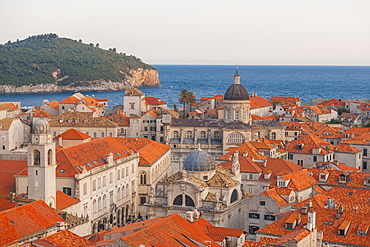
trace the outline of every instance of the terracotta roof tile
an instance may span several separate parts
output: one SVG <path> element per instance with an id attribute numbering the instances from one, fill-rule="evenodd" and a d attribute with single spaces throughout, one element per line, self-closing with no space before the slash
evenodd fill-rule
<path id="1" fill-rule="evenodd" d="M 167 104 L 167 103 L 163 101 L 159 98 L 151 97 L 145 97 L 146 104 L 149 105 L 163 105 Z"/>
<path id="2" fill-rule="evenodd" d="M 270 197 L 277 202 L 279 206 L 285 206 L 289 204 L 277 191 L 277 188 L 272 188 L 274 189 L 269 189 L 259 194 L 265 196 Z"/>
<path id="3" fill-rule="evenodd" d="M 27 165 L 28 165 L 27 161 L 5 160 L 0 160 L 0 196 L 8 196 L 10 192 L 15 192 L 15 189 L 16 183 L 14 175 L 18 174 L 20 172 L 24 169 L 27 169 Z"/>
<path id="4" fill-rule="evenodd" d="M 262 97 L 256 96 L 254 97 L 250 97 L 250 108 L 253 109 L 259 108 L 263 107 L 272 106 L 272 103 L 266 99 Z"/>
<path id="5" fill-rule="evenodd" d="M 71 97 L 68 97 L 65 99 L 59 102 L 59 104 L 74 104 L 80 101 L 80 99 L 74 96 L 69 96 Z"/>
<path id="6" fill-rule="evenodd" d="M 5 245 L 19 239 L 32 234 L 46 229 L 55 226 L 58 221 L 66 221 L 61 217 L 43 201 L 39 200 L 31 203 L 4 211 L 0 212 L 0 245 Z"/>
<path id="7" fill-rule="evenodd" d="M 94 245 L 84 238 L 77 235 L 68 230 L 63 230 L 48 236 L 41 238 L 41 239 L 53 244 L 53 246 L 66 246 L 64 247 L 70 246 L 79 247 L 83 247 L 96 246 Z"/>
<path id="8" fill-rule="evenodd" d="M 0 119 L 0 130 L 9 130 L 9 129 L 14 121 L 19 120 L 19 118 L 2 118 L 4 119 Z"/>
<path id="9" fill-rule="evenodd" d="M 61 137 L 62 139 L 67 140 L 84 140 L 90 138 L 90 136 L 82 132 L 75 129 L 70 129 L 68 130 L 53 138 L 53 139 L 57 139 Z"/>
<path id="10" fill-rule="evenodd" d="M 47 118 L 53 116 L 48 113 L 42 110 L 37 110 L 35 111 L 34 112 L 33 117 L 42 117 Z"/>
<path id="11" fill-rule="evenodd" d="M 64 193 L 59 190 L 57 191 L 56 192 L 56 208 L 60 210 L 62 210 L 79 202 L 81 201 L 78 199 L 76 199 Z"/>
<path id="12" fill-rule="evenodd" d="M 134 149 L 138 151 L 140 155 L 140 165 L 150 165 L 154 163 L 156 161 L 170 149 L 170 146 L 161 143 L 145 138 L 116 138 L 117 141 L 122 144 L 126 146 Z"/>
<path id="13" fill-rule="evenodd" d="M 307 134 L 309 135 L 304 135 L 304 136 L 297 140 L 293 140 L 288 144 L 287 144 L 285 149 L 290 153 L 302 153 L 311 154 L 313 153 L 313 149 L 317 149 L 319 150 L 319 154 L 327 154 L 330 152 L 334 152 L 334 146 L 332 145 L 328 142 L 318 137 L 311 134 Z"/>
<path id="14" fill-rule="evenodd" d="M 346 153 L 357 153 L 362 151 L 350 145 L 342 144 L 341 143 L 336 146 L 335 147 L 335 152 Z"/>
<path id="15" fill-rule="evenodd" d="M 303 169 L 286 175 L 283 175 L 282 178 L 287 181 L 288 179 L 289 181 L 287 188 L 290 188 L 296 191 L 300 191 L 313 186 L 319 183 L 317 181 L 314 177 L 310 176 L 309 177 L 309 172 L 307 169 Z M 270 188 L 275 188 L 280 186 L 277 186 L 277 181 L 274 182 L 270 184 Z"/>
<path id="16" fill-rule="evenodd" d="M 291 97 L 287 96 L 289 97 L 281 96 L 272 96 L 270 99 L 270 101 L 292 101 L 292 102 L 296 101 L 300 101 L 301 100 L 297 97 Z"/>

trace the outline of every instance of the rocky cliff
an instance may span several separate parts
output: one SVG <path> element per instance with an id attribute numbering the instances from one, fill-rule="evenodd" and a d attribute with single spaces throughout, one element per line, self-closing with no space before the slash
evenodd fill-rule
<path id="1" fill-rule="evenodd" d="M 136 70 L 130 70 L 130 75 L 131 73 L 132 77 L 129 77 L 128 80 L 131 84 L 132 86 L 139 87 L 151 87 L 160 86 L 160 85 L 158 77 L 158 71 L 153 69 L 145 69 L 139 68 Z"/>
<path id="2" fill-rule="evenodd" d="M 89 82 L 88 85 L 80 86 L 74 86 L 73 83 L 69 85 L 64 86 L 60 86 L 56 84 L 48 84 L 26 85 L 17 87 L 13 85 L 0 85 L 0 94 L 9 93 L 52 93 L 70 91 L 74 92 L 77 91 L 83 92 L 100 91 L 121 91 L 127 88 L 138 87 L 151 87 L 160 86 L 158 75 L 158 70 L 148 69 L 137 68 L 139 69 L 129 71 L 132 76 L 126 76 L 127 80 L 122 82 L 102 81 L 97 80 Z"/>

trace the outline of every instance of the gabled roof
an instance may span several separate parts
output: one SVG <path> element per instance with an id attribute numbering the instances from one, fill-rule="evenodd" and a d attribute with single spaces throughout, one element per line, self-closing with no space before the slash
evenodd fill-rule
<path id="1" fill-rule="evenodd" d="M 59 102 L 57 101 L 52 101 L 47 104 L 47 105 L 57 111 L 59 111 Z"/>
<path id="2" fill-rule="evenodd" d="M 247 130 L 252 129 L 252 126 L 243 122 L 239 121 L 235 121 L 231 122 L 223 126 L 222 129 L 228 130 L 229 129 L 234 130 L 238 129 L 236 130 Z"/>
<path id="3" fill-rule="evenodd" d="M 18 110 L 17 106 L 12 103 L 3 103 L 5 104 L 0 104 L 0 110 L 6 110 L 8 112 L 16 110 Z"/>
<path id="4" fill-rule="evenodd" d="M 27 161 L 5 160 L 0 160 L 0 196 L 9 196 L 10 191 L 11 192 L 15 192 L 16 187 L 15 189 L 16 184 L 14 175 L 15 175 L 24 169 L 26 169 L 28 164 Z"/>
<path id="5" fill-rule="evenodd" d="M 52 115 L 42 110 L 38 110 L 34 111 L 33 117 L 43 117 L 47 118 L 52 116 Z"/>
<path id="6" fill-rule="evenodd" d="M 113 159 L 116 160 L 125 157 L 129 156 L 133 153 L 136 153 L 136 151 L 118 141 L 119 138 L 106 137 L 93 140 L 92 141 L 65 148 L 57 152 L 56 156 L 58 165 L 57 164 L 56 173 L 57 177 L 73 177 L 77 174 L 82 173 L 83 169 L 89 170 L 106 164 L 106 159 L 108 154 L 113 154 Z"/>
<path id="7" fill-rule="evenodd" d="M 291 188 L 295 191 L 300 191 L 309 188 L 318 184 L 317 180 L 313 177 L 309 175 L 309 171 L 306 169 L 301 169 L 301 170 L 291 173 L 282 176 L 282 177 L 285 181 L 289 181 L 287 188 Z M 277 181 L 274 181 L 274 182 L 270 184 L 270 188 L 275 188 L 280 187 L 277 185 Z"/>
<path id="8" fill-rule="evenodd" d="M 320 105 L 316 105 L 318 106 L 305 106 L 306 109 L 310 108 L 313 111 L 317 114 L 320 115 L 325 114 L 329 114 L 332 112 L 330 111 L 325 107 Z"/>
<path id="9" fill-rule="evenodd" d="M 59 102 L 59 104 L 75 104 L 80 101 L 80 99 L 74 96 L 69 96 L 71 97 L 68 97 L 65 99 Z"/>
<path id="10" fill-rule="evenodd" d="M 366 133 L 354 136 L 353 138 L 339 142 L 342 144 L 345 143 L 345 144 L 362 145 L 370 145 L 370 132 Z"/>
<path id="11" fill-rule="evenodd" d="M 62 210 L 75 204 L 81 201 L 78 199 L 76 199 L 64 193 L 59 190 L 57 190 L 56 193 L 56 208 L 60 210 Z"/>
<path id="12" fill-rule="evenodd" d="M 362 151 L 350 145 L 339 143 L 339 144 L 335 146 L 335 152 L 344 153 L 358 153 Z"/>
<path id="13" fill-rule="evenodd" d="M 221 102 L 222 102 L 223 98 L 223 95 L 216 95 L 212 97 L 202 97 L 201 96 L 200 101 L 205 101 L 211 99 L 215 99 Z"/>
<path id="14" fill-rule="evenodd" d="M 140 165 L 151 165 L 167 152 L 170 148 L 170 146 L 161 143 L 145 138 L 116 138 L 117 141 L 123 145 L 136 150 L 139 152 L 140 156 Z"/>
<path id="15" fill-rule="evenodd" d="M 146 105 L 166 105 L 167 103 L 163 101 L 159 98 L 153 97 L 147 97 L 149 96 L 145 97 Z"/>
<path id="16" fill-rule="evenodd" d="M 239 160 L 240 167 L 240 171 L 244 173 L 261 173 L 262 171 L 262 170 L 251 158 L 247 157 Z M 222 163 L 219 165 L 229 169 L 233 169 L 232 168 L 233 161 L 228 161 L 226 162 Z"/>
<path id="17" fill-rule="evenodd" d="M 224 174 L 218 171 L 216 171 L 216 172 L 212 178 L 206 182 L 208 186 L 213 187 L 225 187 L 227 188 L 232 187 L 239 184 L 239 182 Z"/>
<path id="18" fill-rule="evenodd" d="M 256 96 L 254 97 L 250 97 L 250 108 L 253 109 L 264 107 L 267 107 L 272 106 L 272 103 L 266 99 L 262 97 Z"/>
<path id="19" fill-rule="evenodd" d="M 141 96 L 146 95 L 143 92 L 136 88 L 133 88 L 129 89 L 125 89 L 125 93 L 124 96 Z"/>
<path id="20" fill-rule="evenodd" d="M 362 172 L 343 171 L 339 170 L 329 169 L 331 170 L 326 170 L 314 168 L 309 168 L 307 169 L 316 180 L 319 181 L 319 174 L 323 172 L 328 172 L 329 174 L 328 178 L 326 182 L 321 182 L 319 183 L 328 186 L 345 186 L 355 188 L 365 188 L 369 187 L 365 185 L 364 182 L 370 175 L 370 173 Z M 347 182 L 344 184 L 340 184 L 339 181 L 339 176 L 343 175 L 345 172 L 348 176 Z"/>
<path id="21" fill-rule="evenodd" d="M 296 101 L 300 101 L 300 98 L 299 97 L 279 96 L 272 96 L 270 99 L 270 101 L 293 101 L 291 102 Z"/>
<path id="22" fill-rule="evenodd" d="M 343 101 L 340 99 L 338 99 L 334 98 L 329 100 L 323 101 L 317 105 L 330 106 L 339 106 L 344 107 L 345 105 L 345 101 Z"/>
<path id="23" fill-rule="evenodd" d="M 370 103 L 362 103 L 358 106 L 358 110 L 359 109 L 367 111 L 370 111 Z"/>
<path id="24" fill-rule="evenodd" d="M 253 158 L 256 160 L 265 160 L 266 158 L 266 156 L 261 152 L 254 146 L 249 142 L 245 142 L 247 143 L 242 144 L 238 147 L 231 147 L 225 150 L 227 153 L 219 158 L 218 159 L 218 160 L 229 161 L 232 159 L 234 153 L 237 152 L 239 153 L 239 160 L 241 160 L 243 156 L 244 157 L 248 157 Z"/>
<path id="25" fill-rule="evenodd" d="M 147 227 L 122 237 L 120 239 L 131 246 L 137 246 L 141 245 L 150 246 L 179 246 L 183 247 L 184 245 L 189 246 L 199 246 L 195 243 L 198 242 L 204 245 L 207 245 L 207 241 L 212 246 L 220 246 L 211 237 L 206 234 L 198 227 L 183 218 L 179 214 L 174 214 L 166 217 L 161 218 L 162 220 L 158 222 L 152 224 Z"/>
<path id="26" fill-rule="evenodd" d="M 345 135 L 350 135 L 354 134 L 353 135 L 352 137 L 353 137 L 360 134 L 369 133 L 370 131 L 370 127 L 353 127 L 349 129 L 342 133 Z"/>
<path id="27" fill-rule="evenodd" d="M 370 206 L 369 202 L 370 194 L 370 190 L 366 189 L 359 189 L 344 187 L 334 187 L 330 189 L 307 199 L 292 206 L 296 208 L 305 206 L 311 200 L 312 206 L 317 207 L 328 207 L 327 202 L 329 198 L 333 200 L 335 204 L 336 210 L 341 204 L 345 209 L 353 211 L 356 206 L 356 212 L 361 213 L 366 213 L 370 212 Z"/>
<path id="28" fill-rule="evenodd" d="M 282 207 L 285 206 L 289 204 L 278 192 L 278 188 L 271 188 L 273 189 L 269 189 L 259 194 L 265 196 L 270 197 L 274 200 L 275 200 L 278 205 Z"/>
<path id="29" fill-rule="evenodd" d="M 311 134 L 307 134 L 309 135 L 304 135 L 304 136 L 297 140 L 293 140 L 288 144 L 286 145 L 285 149 L 290 153 L 298 153 L 313 154 L 313 149 L 319 149 L 320 152 L 317 154 L 327 154 L 334 151 L 334 146 L 332 145 L 328 142 L 318 137 Z"/>
<path id="30" fill-rule="evenodd" d="M 92 97 L 85 97 L 82 99 L 85 103 L 86 101 L 86 104 L 91 106 L 96 107 L 102 106 L 102 104 L 97 101 L 98 100 Z"/>
<path id="31" fill-rule="evenodd" d="M 86 134 L 75 129 L 70 129 L 60 134 L 53 138 L 54 139 L 63 138 L 61 139 L 68 140 L 84 140 L 90 138 L 90 136 Z"/>
<path id="32" fill-rule="evenodd" d="M 95 246 L 83 237 L 81 237 L 76 234 L 75 234 L 68 230 L 63 230 L 58 232 L 42 238 L 40 240 L 46 241 L 46 242 L 51 244 L 53 246 L 58 246 L 62 247 L 65 246 L 65 247 L 69 246 L 80 247 L 84 247 Z M 35 241 L 31 241 L 36 243 L 37 245 L 37 240 Z M 44 246 L 46 245 L 41 245 Z"/>
<path id="33" fill-rule="evenodd" d="M 345 209 L 340 219 L 336 219 L 339 210 L 316 207 L 308 209 L 316 212 L 316 229 L 323 232 L 323 242 L 340 243 L 357 246 L 367 246 L 369 242 L 369 233 L 362 235 L 357 234 L 357 230 L 364 224 L 370 224 L 370 214 L 362 214 Z M 304 229 L 305 224 L 308 222 L 308 214 L 303 215 L 299 213 L 301 209 L 287 213 L 287 215 L 265 227 L 257 231 L 257 233 L 265 233 L 280 236 L 284 236 L 293 232 L 285 228 L 285 223 L 292 215 L 294 220 L 301 215 L 301 223 L 295 227 L 295 230 Z M 350 221 L 351 223 L 345 236 L 338 235 L 338 229 L 345 221 Z"/>
<path id="34" fill-rule="evenodd" d="M 0 119 L 0 130 L 9 130 L 9 129 L 14 121 L 19 120 L 19 118 L 3 118 L 5 119 Z"/>
<path id="35" fill-rule="evenodd" d="M 25 237 L 38 232 L 55 226 L 57 222 L 62 221 L 60 222 L 66 221 L 60 216 L 51 208 L 43 201 L 39 200 L 22 206 L 17 207 L 4 211 L 0 212 L 0 245 L 5 245 L 12 242 L 17 241 Z"/>

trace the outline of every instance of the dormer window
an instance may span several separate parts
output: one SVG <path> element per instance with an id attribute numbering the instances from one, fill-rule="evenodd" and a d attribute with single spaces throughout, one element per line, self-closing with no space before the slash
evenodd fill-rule
<path id="1" fill-rule="evenodd" d="M 293 230 L 293 223 L 285 223 L 285 228 L 291 230 Z"/>
<path id="2" fill-rule="evenodd" d="M 286 181 L 284 180 L 279 180 L 278 182 L 278 186 L 281 187 L 286 187 Z"/>
<path id="3" fill-rule="evenodd" d="M 302 149 L 304 145 L 305 144 L 297 144 L 297 150 L 302 150 Z"/>
<path id="4" fill-rule="evenodd" d="M 346 183 L 346 175 L 345 174 L 341 174 L 339 177 L 339 183 Z"/>

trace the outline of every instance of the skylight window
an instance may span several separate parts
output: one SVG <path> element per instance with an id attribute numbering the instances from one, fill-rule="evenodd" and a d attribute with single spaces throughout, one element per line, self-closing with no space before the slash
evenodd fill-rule
<path id="1" fill-rule="evenodd" d="M 117 152 L 115 153 L 117 156 L 121 156 L 121 154 Z"/>
<path id="2" fill-rule="evenodd" d="M 99 159 L 97 160 L 103 163 L 103 160 L 101 159 Z"/>
<path id="3" fill-rule="evenodd" d="M 89 163 L 87 162 L 86 162 L 85 164 L 89 167 L 93 166 Z"/>
<path id="4" fill-rule="evenodd" d="M 60 174 L 64 174 L 65 170 L 66 169 L 61 169 L 60 172 Z"/>
<path id="5" fill-rule="evenodd" d="M 80 168 L 83 169 L 84 169 L 84 166 L 83 165 L 79 165 Z"/>
<path id="6" fill-rule="evenodd" d="M 97 165 L 99 164 L 95 161 L 92 161 L 93 164 Z"/>

